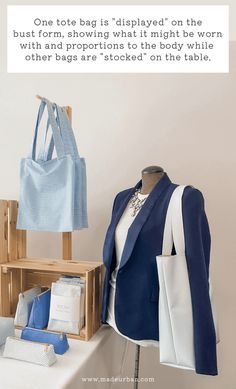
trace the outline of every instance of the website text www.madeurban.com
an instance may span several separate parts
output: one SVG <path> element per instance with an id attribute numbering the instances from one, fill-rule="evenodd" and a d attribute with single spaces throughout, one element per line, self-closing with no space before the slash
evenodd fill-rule
<path id="1" fill-rule="evenodd" d="M 125 376 L 126 377 L 116 377 L 112 376 L 114 377 L 81 377 L 82 382 L 85 383 L 96 383 L 100 384 L 109 383 L 118 383 L 116 382 L 123 383 L 132 383 L 136 382 L 153 383 L 155 382 L 155 378 L 153 377 L 143 377 L 137 378 Z"/>

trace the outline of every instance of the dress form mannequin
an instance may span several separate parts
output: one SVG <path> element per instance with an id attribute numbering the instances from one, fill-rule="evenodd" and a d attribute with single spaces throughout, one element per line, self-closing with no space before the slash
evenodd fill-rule
<path id="1" fill-rule="evenodd" d="M 142 171 L 142 184 L 141 193 L 144 194 L 149 194 L 157 183 L 161 178 L 164 174 L 164 171 L 162 167 L 158 166 L 151 166 L 144 168 Z"/>
<path id="2" fill-rule="evenodd" d="M 142 183 L 141 192 L 139 193 L 145 194 L 149 194 L 162 177 L 164 175 L 164 171 L 162 167 L 158 166 L 151 166 L 144 168 L 142 171 Z M 135 357 L 135 361 L 134 382 L 134 389 L 138 389 L 139 366 L 140 358 L 140 345 L 136 345 Z"/>
<path id="3" fill-rule="evenodd" d="M 143 189 L 141 176 L 137 184 L 121 191 L 114 197 L 111 219 L 104 242 L 103 257 L 106 268 L 106 275 L 104 284 L 102 322 L 110 325 L 121 336 L 135 345 L 132 349 L 133 357 L 133 377 L 138 377 L 140 347 L 136 349 L 136 345 L 144 347 L 160 347 L 159 359 L 161 364 L 186 370 L 193 370 L 198 374 L 217 376 L 217 330 L 209 287 L 210 244 L 211 236 L 204 205 L 204 197 L 200 190 L 190 185 L 181 185 L 171 180 L 166 171 L 153 188 L 153 176 L 147 181 L 143 171 Z M 124 349 L 119 377 L 121 375 L 126 364 L 127 348 L 131 343 L 126 343 Z M 181 262 L 175 266 L 171 256 L 182 256 L 182 271 L 176 268 Z M 141 194 L 142 189 L 151 192 L 147 194 Z M 181 283 L 175 287 L 175 280 Z M 150 184 L 149 188 L 145 187 L 146 182 Z M 185 313 L 190 315 L 187 321 Z M 169 303 L 169 297 L 174 299 Z M 183 284 L 187 279 L 187 285 Z M 165 297 L 165 301 L 160 299 Z"/>

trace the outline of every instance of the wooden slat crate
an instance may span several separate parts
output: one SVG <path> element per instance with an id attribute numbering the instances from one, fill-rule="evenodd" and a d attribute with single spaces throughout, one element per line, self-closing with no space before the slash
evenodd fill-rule
<path id="1" fill-rule="evenodd" d="M 0 200 L 0 315 L 5 316 L 14 316 L 16 309 L 19 293 L 37 285 L 50 287 L 52 282 L 57 280 L 62 275 L 75 275 L 79 276 L 86 281 L 85 304 L 85 327 L 81 330 L 79 335 L 68 334 L 69 337 L 88 341 L 101 325 L 100 319 L 103 275 L 103 266 L 101 262 L 75 261 L 70 260 L 71 252 L 71 233 L 62 233 L 63 245 L 63 256 L 66 252 L 66 260 L 62 259 L 27 258 L 26 251 L 26 231 L 16 230 L 17 211 L 18 207 L 17 201 Z"/>

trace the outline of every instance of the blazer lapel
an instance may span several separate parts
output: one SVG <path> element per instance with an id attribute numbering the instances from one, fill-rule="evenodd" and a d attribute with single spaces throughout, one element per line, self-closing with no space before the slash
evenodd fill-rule
<path id="1" fill-rule="evenodd" d="M 114 233 L 116 228 L 116 227 L 120 219 L 132 196 L 136 190 L 137 189 L 142 186 L 142 180 L 141 180 L 135 185 L 136 186 L 131 189 L 130 190 L 126 196 L 115 216 L 113 224 L 114 229 Z"/>
<path id="2" fill-rule="evenodd" d="M 104 249 L 105 247 L 104 254 L 104 264 L 108 267 L 111 263 L 113 255 L 114 246 L 115 240 L 115 231 L 118 223 L 129 201 L 136 190 L 137 188 L 141 187 L 142 183 L 141 179 L 134 187 L 130 189 L 128 193 L 125 197 L 122 203 L 116 212 L 112 221 L 108 229 L 105 242 Z"/>
<path id="3" fill-rule="evenodd" d="M 152 190 L 142 208 L 134 220 L 128 231 L 127 237 L 122 256 L 120 265 L 120 269 L 126 264 L 129 259 L 140 231 L 145 222 L 150 214 L 154 205 L 163 192 L 171 183 L 169 178 L 166 173 L 165 173 Z M 122 214 L 128 201 L 127 201 L 124 207 L 122 207 Z M 139 185 L 137 183 L 136 187 Z"/>

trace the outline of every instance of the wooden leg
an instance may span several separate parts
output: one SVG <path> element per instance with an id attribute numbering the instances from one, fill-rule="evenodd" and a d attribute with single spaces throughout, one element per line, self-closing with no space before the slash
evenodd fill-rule
<path id="1" fill-rule="evenodd" d="M 96 309 L 99 307 L 100 301 L 100 268 L 98 268 L 94 270 L 93 289 L 93 333 L 95 333 L 98 329 L 100 327 L 100 323 L 101 319 L 100 318 L 100 313 L 101 315 L 100 309 Z"/>
<path id="2" fill-rule="evenodd" d="M 3 266 L 0 269 L 0 292 L 1 298 L 0 311 L 0 315 L 3 316 L 9 316 L 11 315 L 11 311 L 10 292 L 10 271 L 9 273 L 8 269 L 4 269 Z"/>
<path id="3" fill-rule="evenodd" d="M 11 312 L 14 316 L 15 314 L 18 301 L 19 294 L 22 290 L 21 289 L 21 276 L 22 270 L 20 269 L 12 269 L 11 272 Z"/>
<path id="4" fill-rule="evenodd" d="M 138 385 L 139 371 L 140 354 L 140 345 L 136 345 L 135 356 L 135 362 L 134 379 L 134 389 L 138 389 Z"/>
<path id="5" fill-rule="evenodd" d="M 9 261 L 16 260 L 17 258 L 18 253 L 17 252 L 17 232 L 16 228 L 17 214 L 17 201 L 13 200 L 11 200 L 8 202 L 9 206 Z"/>
<path id="6" fill-rule="evenodd" d="M 66 232 L 62 234 L 63 236 L 63 259 L 66 260 L 71 260 L 72 258 L 72 233 L 70 232 Z M 69 118 L 70 122 L 72 122 L 72 109 L 70 106 L 66 106 L 65 109 Z"/>
<path id="7" fill-rule="evenodd" d="M 86 274 L 86 292 L 85 296 L 86 302 L 86 310 L 85 329 L 85 334 L 86 340 L 89 340 L 93 334 L 93 290 L 94 274 L 94 270 L 90 271 Z"/>
<path id="8" fill-rule="evenodd" d="M 62 245 L 63 259 L 66 260 L 71 260 L 72 258 L 72 233 L 70 232 L 65 232 L 63 233 L 62 234 Z"/>
<path id="9" fill-rule="evenodd" d="M 24 230 L 17 230 L 17 259 L 26 258 L 27 255 L 26 250 L 27 252 L 26 245 L 26 231 Z"/>
<path id="10" fill-rule="evenodd" d="M 8 204 L 6 200 L 0 200 L 0 263 L 6 263 L 8 260 Z"/>

